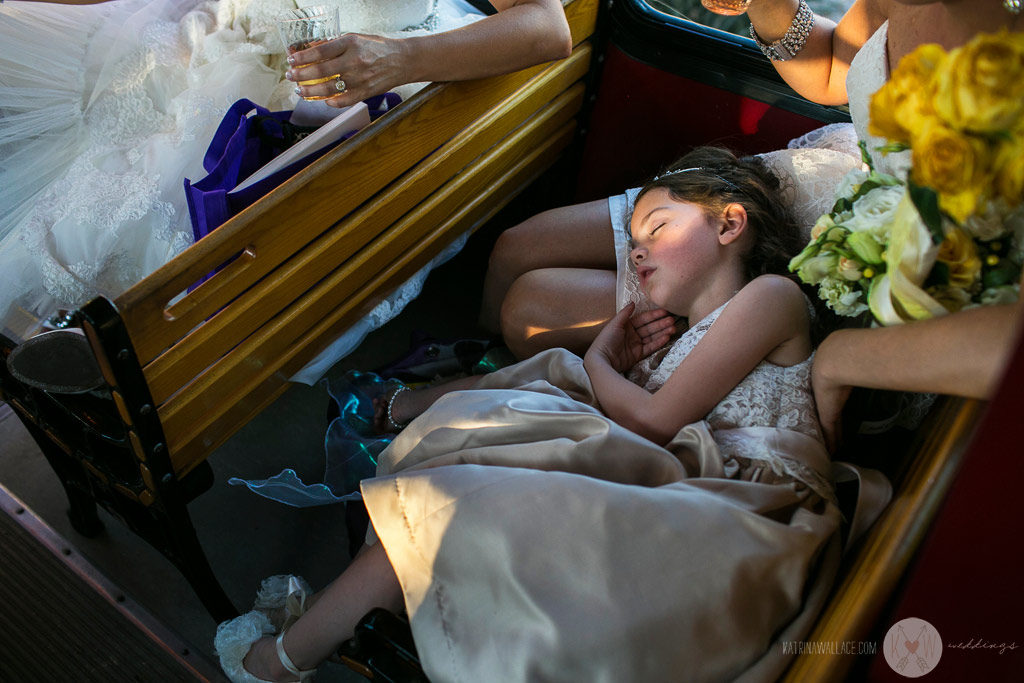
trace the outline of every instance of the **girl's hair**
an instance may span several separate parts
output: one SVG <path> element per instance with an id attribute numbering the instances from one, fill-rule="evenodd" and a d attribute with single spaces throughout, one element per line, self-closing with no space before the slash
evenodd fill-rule
<path id="1" fill-rule="evenodd" d="M 728 150 L 714 147 L 699 147 L 687 154 L 642 187 L 637 199 L 655 188 L 666 188 L 673 198 L 700 206 L 709 219 L 719 218 L 729 203 L 740 203 L 747 211 L 748 229 L 753 228 L 753 244 L 743 258 L 745 275 L 750 279 L 766 273 L 788 274 L 788 262 L 805 246 L 805 238 L 792 215 L 787 202 L 781 197 L 779 180 L 760 159 L 753 157 L 738 157 Z"/>

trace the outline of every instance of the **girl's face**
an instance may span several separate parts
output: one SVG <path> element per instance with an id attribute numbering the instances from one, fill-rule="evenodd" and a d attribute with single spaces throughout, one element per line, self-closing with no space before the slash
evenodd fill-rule
<path id="1" fill-rule="evenodd" d="M 686 315 L 695 293 L 708 272 L 720 259 L 720 246 L 716 225 L 708 219 L 700 206 L 675 199 L 666 188 L 655 188 L 642 196 L 635 206 L 631 221 L 631 230 L 634 247 L 630 256 L 637 269 L 641 287 L 655 304 L 679 315 Z"/>

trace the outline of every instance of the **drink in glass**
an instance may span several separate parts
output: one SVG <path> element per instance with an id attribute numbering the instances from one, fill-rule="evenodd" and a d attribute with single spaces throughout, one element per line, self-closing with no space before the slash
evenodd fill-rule
<path id="1" fill-rule="evenodd" d="M 710 11 L 718 14 L 730 16 L 739 15 L 746 12 L 751 0 L 701 0 L 702 5 Z"/>
<path id="2" fill-rule="evenodd" d="M 341 35 L 340 20 L 340 10 L 338 6 L 312 6 L 288 10 L 278 20 L 279 33 L 286 50 L 290 54 L 324 43 Z M 338 79 L 341 75 L 335 74 L 329 76 L 303 81 L 299 81 L 299 85 L 313 85 Z M 313 96 L 303 98 L 309 100 L 318 100 L 327 99 L 327 96 Z M 308 66 L 305 64 L 294 67 Z"/>

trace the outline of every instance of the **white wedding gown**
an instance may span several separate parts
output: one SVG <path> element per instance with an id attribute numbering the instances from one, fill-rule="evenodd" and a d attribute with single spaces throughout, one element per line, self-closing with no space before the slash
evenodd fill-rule
<path id="1" fill-rule="evenodd" d="M 298 5 L 323 4 L 322 0 L 125 0 L 79 6 L 13 0 L 0 5 L 0 329 L 14 339 L 26 338 L 59 309 L 73 309 L 99 294 L 113 298 L 188 247 L 193 240 L 182 180 L 203 178 L 202 157 L 224 112 L 237 99 L 246 98 L 275 110 L 294 108 L 293 84 L 283 79 L 285 63 L 275 23 L 282 10 Z M 450 0 L 442 0 L 438 11 L 433 0 L 336 0 L 344 6 L 345 29 L 380 33 L 419 26 L 419 30 L 444 30 L 480 18 L 463 12 Z M 377 317 L 390 315 L 415 294 L 407 294 Z"/>

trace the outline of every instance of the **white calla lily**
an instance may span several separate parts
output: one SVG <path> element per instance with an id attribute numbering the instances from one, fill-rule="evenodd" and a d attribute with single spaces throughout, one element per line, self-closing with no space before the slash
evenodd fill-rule
<path id="1" fill-rule="evenodd" d="M 887 326 L 900 324 L 904 322 L 892 304 L 890 282 L 887 274 L 883 274 L 872 281 L 868 296 L 868 302 L 870 310 L 875 319 L 883 325 Z"/>
<path id="2" fill-rule="evenodd" d="M 935 263 L 938 247 L 933 241 L 930 232 L 921 219 L 908 194 L 904 194 L 893 215 L 893 225 L 886 255 L 889 291 L 891 302 L 902 315 L 896 315 L 899 319 L 916 320 L 929 318 L 947 313 L 946 309 L 926 292 L 921 287 Z M 879 303 L 879 310 L 885 310 L 884 306 Z M 885 323 L 885 318 L 879 317 Z"/>

